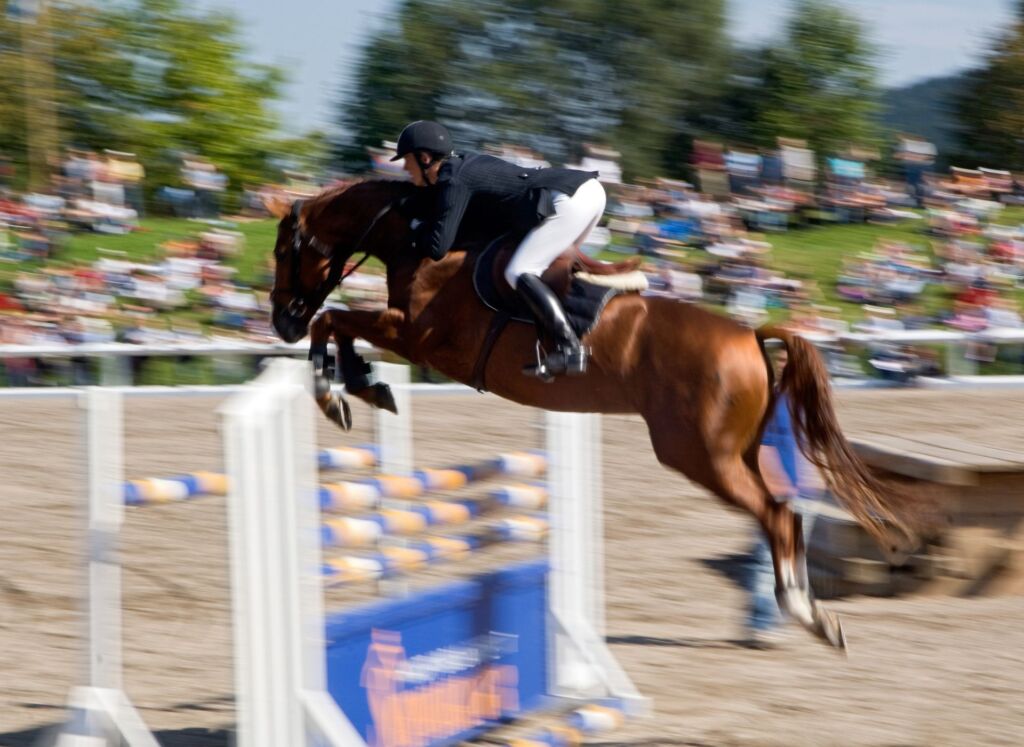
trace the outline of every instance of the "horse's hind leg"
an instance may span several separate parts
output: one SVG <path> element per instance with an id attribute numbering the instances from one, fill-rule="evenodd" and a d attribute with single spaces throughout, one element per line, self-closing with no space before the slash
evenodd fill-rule
<path id="1" fill-rule="evenodd" d="M 768 523 L 775 529 L 768 532 L 771 542 L 776 575 L 776 596 L 780 607 L 811 632 L 839 649 L 846 649 L 845 637 L 839 617 L 814 599 L 808 577 L 805 550 L 800 516 L 791 510 L 788 504 L 772 502 Z"/>
<path id="2" fill-rule="evenodd" d="M 838 618 L 813 599 L 807 575 L 800 519 L 787 504 L 774 501 L 758 470 L 749 466 L 756 463 L 755 450 L 750 450 L 746 457 L 738 452 L 717 457 L 709 453 L 706 446 L 695 439 L 688 441 L 680 436 L 678 427 L 674 430 L 651 427 L 652 441 L 659 460 L 709 489 L 725 501 L 746 511 L 755 517 L 768 538 L 772 553 L 776 582 L 776 595 L 780 608 L 817 636 L 838 648 L 845 648 L 845 639 Z"/>
<path id="3" fill-rule="evenodd" d="M 770 543 L 776 579 L 776 595 L 780 608 L 814 634 L 835 647 L 845 650 L 845 638 L 839 618 L 814 599 L 807 573 L 806 558 L 800 518 L 787 503 L 774 501 L 761 476 L 740 459 L 736 457 L 718 465 L 716 471 L 719 484 L 715 492 L 726 500 L 750 511 L 758 520 Z"/>

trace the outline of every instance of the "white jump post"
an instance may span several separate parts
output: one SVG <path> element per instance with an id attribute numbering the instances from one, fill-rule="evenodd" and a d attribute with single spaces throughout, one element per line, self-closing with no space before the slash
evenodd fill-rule
<path id="1" fill-rule="evenodd" d="M 223 408 L 231 522 L 234 604 L 236 632 L 236 688 L 239 744 L 243 747 L 326 745 L 333 747 L 366 747 L 366 743 L 326 690 L 319 509 L 315 489 L 316 479 L 311 374 L 307 363 L 283 359 L 272 363 L 248 392 L 236 396 Z M 609 651 L 603 637 L 602 536 L 598 415 L 548 414 L 547 419 L 550 492 L 550 581 L 548 602 L 551 636 L 550 693 L 571 700 L 615 698 L 632 714 L 645 714 L 650 706 Z M 408 389 L 392 378 L 396 393 L 401 413 L 408 413 Z M 390 437 L 381 425 L 382 447 Z M 394 421 L 400 426 L 408 421 L 403 416 Z"/>
<path id="2" fill-rule="evenodd" d="M 381 409 L 376 409 L 376 439 L 380 454 L 380 468 L 384 474 L 409 475 L 413 470 L 413 453 L 411 416 L 410 369 L 408 365 L 379 362 L 374 362 L 373 369 L 376 380 L 389 385 L 398 409 L 398 415 Z"/>
<path id="3" fill-rule="evenodd" d="M 55 742 L 58 747 L 95 747 L 126 744 L 130 747 L 160 747 L 123 691 L 122 677 L 121 570 L 118 542 L 125 511 L 123 493 L 123 429 L 122 396 L 118 391 L 94 387 L 81 394 L 80 405 L 85 410 L 84 433 L 87 466 L 88 518 L 87 644 L 88 660 L 88 685 L 75 688 L 69 698 L 70 719 L 59 732 Z"/>
<path id="4" fill-rule="evenodd" d="M 641 694 L 608 648 L 605 639 L 605 612 L 603 565 L 603 516 L 601 474 L 601 422 L 600 415 L 550 412 L 546 416 L 550 523 L 549 548 L 551 568 L 549 586 L 549 615 L 551 619 L 551 690 L 554 695 L 570 699 L 616 698 L 631 715 L 646 715 L 650 710 L 650 700 Z"/>
<path id="5" fill-rule="evenodd" d="M 243 747 L 366 747 L 366 743 L 327 691 L 321 565 L 322 561 L 311 368 L 307 362 L 279 358 L 255 382 L 222 406 L 229 495 L 238 746 Z M 549 604 L 551 639 L 550 693 L 570 699 L 617 698 L 632 713 L 646 713 L 650 702 L 640 695 L 605 644 L 600 469 L 600 421 L 598 416 L 552 413 L 547 416 L 551 520 Z M 56 737 L 58 747 L 159 746 L 121 688 L 121 568 L 117 545 L 124 516 L 122 392 L 92 387 L 82 395 L 88 465 L 89 547 L 88 582 L 88 685 L 71 691 L 72 718 Z M 405 367 L 379 366 L 378 379 L 391 383 L 401 415 L 383 415 L 377 426 L 382 447 L 393 447 L 383 466 L 399 475 L 411 471 L 410 387 Z"/>
<path id="6" fill-rule="evenodd" d="M 222 409 L 229 492 L 233 601 L 236 649 L 235 673 L 238 744 L 242 747 L 320 746 L 361 747 L 365 744 L 326 690 L 319 512 L 316 489 L 315 432 L 310 366 L 307 362 L 283 359 L 273 361 L 250 390 L 232 398 Z"/>

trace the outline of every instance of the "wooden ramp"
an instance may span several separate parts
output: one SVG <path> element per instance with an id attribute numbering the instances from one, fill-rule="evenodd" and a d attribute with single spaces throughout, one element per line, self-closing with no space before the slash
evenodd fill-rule
<path id="1" fill-rule="evenodd" d="M 824 598 L 855 593 L 891 595 L 926 587 L 957 593 L 982 593 L 996 585 L 1005 586 L 1007 572 L 1020 568 L 1020 552 L 1024 539 L 1020 523 L 1024 515 L 1024 454 L 986 444 L 984 432 L 961 436 L 927 432 L 901 436 L 871 433 L 851 440 L 855 451 L 879 476 L 932 493 L 948 522 L 948 530 L 933 544 L 913 555 L 898 557 L 885 554 L 859 525 L 839 505 L 815 505 L 817 516 L 808 544 L 809 569 L 817 592 Z"/>

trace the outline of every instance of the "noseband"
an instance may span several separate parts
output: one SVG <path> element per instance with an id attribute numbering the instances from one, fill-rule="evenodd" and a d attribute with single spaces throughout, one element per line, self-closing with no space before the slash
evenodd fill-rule
<path id="1" fill-rule="evenodd" d="M 377 224 L 395 205 L 394 201 L 389 202 L 374 217 L 353 245 L 351 250 L 346 253 L 340 244 L 327 245 L 315 236 L 306 234 L 301 227 L 300 216 L 303 200 L 295 200 L 291 210 L 292 228 L 291 263 L 289 288 L 273 290 L 271 296 L 280 293 L 291 293 L 292 298 L 287 307 L 288 313 L 296 317 L 302 316 L 308 307 L 314 304 L 319 305 L 331 290 L 356 271 L 372 255 L 368 249 L 349 271 L 343 273 L 344 260 L 358 252 L 363 243 Z M 303 247 L 309 247 L 329 260 L 329 270 L 327 275 L 309 294 L 303 293 L 300 282 L 301 278 L 301 261 Z"/>

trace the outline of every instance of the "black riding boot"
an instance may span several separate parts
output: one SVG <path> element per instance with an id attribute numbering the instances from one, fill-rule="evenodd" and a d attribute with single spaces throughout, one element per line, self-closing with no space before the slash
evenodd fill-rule
<path id="1" fill-rule="evenodd" d="M 586 372 L 587 364 L 587 356 L 569 322 L 561 303 L 551 288 L 538 275 L 524 274 L 517 279 L 516 290 L 526 303 L 538 325 L 555 341 L 555 350 L 547 354 L 543 360 L 539 360 L 537 365 L 531 365 L 524 368 L 524 373 L 548 380 L 557 375 L 579 376 Z"/>

